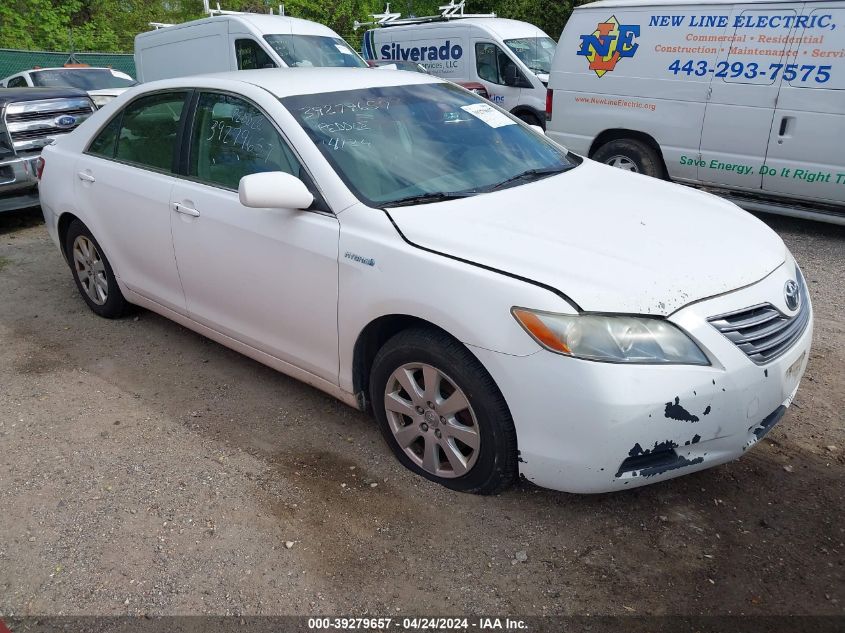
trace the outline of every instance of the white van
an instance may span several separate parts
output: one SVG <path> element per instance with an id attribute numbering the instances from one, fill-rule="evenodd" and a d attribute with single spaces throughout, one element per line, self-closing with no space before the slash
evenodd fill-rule
<path id="1" fill-rule="evenodd" d="M 379 21 L 382 26 L 366 31 L 363 42 L 363 56 L 367 60 L 417 61 L 433 75 L 459 83 L 481 83 L 491 101 L 531 124 L 543 126 L 545 122 L 546 87 L 556 42 L 537 27 L 525 22 L 488 16 L 465 16 L 444 11 L 444 15 L 425 18 L 397 18 Z M 443 9 L 460 8 L 462 5 L 449 5 Z"/>
<path id="2" fill-rule="evenodd" d="M 138 80 L 142 82 L 189 75 L 256 68 L 329 66 L 366 67 L 366 62 L 336 33 L 326 26 L 306 20 L 282 16 L 243 13 L 220 15 L 166 27 L 139 34 L 135 39 L 135 61 Z"/>
<path id="3" fill-rule="evenodd" d="M 565 27 L 551 69 L 547 130 L 550 136 L 573 151 L 624 169 L 714 189 L 749 209 L 845 223 L 845 1 L 765 1 L 603 0 L 576 9 Z"/>

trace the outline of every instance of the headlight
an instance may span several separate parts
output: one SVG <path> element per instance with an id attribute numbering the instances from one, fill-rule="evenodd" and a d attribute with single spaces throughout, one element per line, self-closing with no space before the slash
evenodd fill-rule
<path id="1" fill-rule="evenodd" d="M 516 319 L 537 342 L 553 352 L 589 360 L 620 363 L 709 365 L 709 361 L 695 342 L 674 325 L 664 319 L 626 316 L 582 315 L 565 315 L 514 308 L 512 312 Z"/>
<path id="2" fill-rule="evenodd" d="M 94 95 L 92 99 L 97 108 L 101 108 L 111 101 L 114 97 L 110 95 Z"/>

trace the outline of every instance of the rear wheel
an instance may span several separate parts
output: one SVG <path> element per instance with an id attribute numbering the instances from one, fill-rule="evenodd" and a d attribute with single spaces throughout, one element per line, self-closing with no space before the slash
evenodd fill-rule
<path id="1" fill-rule="evenodd" d="M 492 379 L 481 364 L 463 345 L 440 332 L 416 329 L 401 332 L 388 341 L 376 356 L 371 374 L 370 393 L 375 414 L 383 435 L 400 462 L 414 472 L 454 490 L 484 494 L 494 494 L 508 487 L 516 476 L 516 436 L 512 420 L 504 399 Z"/>
<path id="2" fill-rule="evenodd" d="M 591 156 L 595 160 L 623 170 L 664 179 L 665 175 L 662 160 L 658 153 L 646 143 L 635 139 L 617 139 L 604 144 Z"/>
<path id="3" fill-rule="evenodd" d="M 75 283 L 81 295 L 92 311 L 105 318 L 117 318 L 125 314 L 129 306 L 118 286 L 112 269 L 101 248 L 87 227 L 78 220 L 73 220 L 69 226 L 65 239 L 65 246 Z"/>

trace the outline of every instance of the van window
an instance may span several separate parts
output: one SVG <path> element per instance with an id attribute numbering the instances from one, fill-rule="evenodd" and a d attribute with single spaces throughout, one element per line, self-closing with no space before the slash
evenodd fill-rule
<path id="1" fill-rule="evenodd" d="M 332 37 L 308 35 L 293 35 L 271 34 L 263 37 L 289 67 L 368 67 L 366 63 L 360 58 L 344 40 Z"/>
<path id="2" fill-rule="evenodd" d="M 235 48 L 238 70 L 244 70 L 270 68 L 278 67 L 266 52 L 261 47 L 258 43 L 250 39 L 239 39 L 235 41 Z"/>
<path id="3" fill-rule="evenodd" d="M 226 94 L 204 93 L 200 97 L 194 124 L 191 145 L 189 175 L 199 181 L 237 191 L 241 177 L 260 172 L 282 171 L 300 178 L 301 165 L 286 143 L 266 116 L 255 106 L 243 99 Z"/>
<path id="4" fill-rule="evenodd" d="M 835 39 L 831 37 L 829 43 L 819 33 L 820 28 L 812 29 L 808 28 L 804 30 L 797 56 L 790 60 L 794 65 L 784 67 L 784 79 L 792 87 L 841 90 L 845 89 L 845 60 L 842 49 Z M 828 27 L 845 27 L 845 9 L 824 8 L 816 9 L 809 14 L 808 24 L 824 24 Z"/>
<path id="5" fill-rule="evenodd" d="M 503 41 L 510 49 L 530 70 L 536 74 L 549 74 L 551 70 L 551 64 L 556 48 L 556 42 L 549 37 L 534 37 L 530 38 L 511 39 Z"/>
<path id="6" fill-rule="evenodd" d="M 171 172 L 181 116 L 187 93 L 181 92 L 149 95 L 132 102 L 123 112 L 120 132 L 117 140 L 116 159 L 160 171 Z"/>
<path id="7" fill-rule="evenodd" d="M 492 43 L 482 43 L 480 42 L 475 44 L 477 74 L 482 80 L 501 85 L 507 85 L 505 79 L 508 67 L 516 67 L 516 65 L 501 48 Z M 517 70 L 517 75 L 522 74 Z"/>

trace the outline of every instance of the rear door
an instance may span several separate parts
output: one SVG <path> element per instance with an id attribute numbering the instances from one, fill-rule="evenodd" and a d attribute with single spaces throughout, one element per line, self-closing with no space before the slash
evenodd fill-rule
<path id="1" fill-rule="evenodd" d="M 799 5 L 776 4 L 737 6 L 731 13 L 725 41 L 718 43 L 719 51 L 718 62 L 706 70 L 712 77 L 710 97 L 706 106 L 701 138 L 698 178 L 705 183 L 758 192 L 762 186 L 761 167 L 765 158 L 785 63 L 790 48 L 787 44 L 793 32 Z"/>
<path id="2" fill-rule="evenodd" d="M 795 54 L 788 59 L 782 71 L 783 78 L 770 135 L 762 187 L 764 193 L 796 197 L 804 200 L 830 204 L 845 205 L 845 153 L 842 148 L 845 135 L 845 56 L 845 6 L 839 2 L 807 4 L 803 12 L 805 26 L 796 30 Z"/>
<path id="3" fill-rule="evenodd" d="M 76 160 L 75 198 L 93 225 L 89 227 L 105 251 L 117 275 L 131 290 L 183 315 L 186 307 L 175 258 L 171 233 L 170 197 L 175 181 L 175 163 L 182 121 L 187 109 L 186 102 L 189 92 L 169 91 L 144 96 L 130 103 L 95 138 L 85 153 Z"/>

